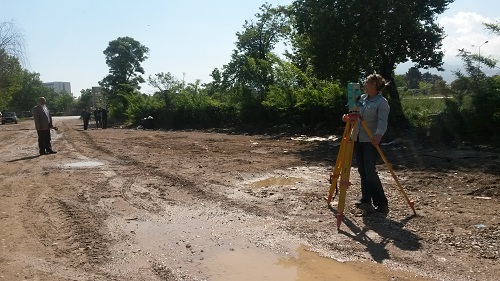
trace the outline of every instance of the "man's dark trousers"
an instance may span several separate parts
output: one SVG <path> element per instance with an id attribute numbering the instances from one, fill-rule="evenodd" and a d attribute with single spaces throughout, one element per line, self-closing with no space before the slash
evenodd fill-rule
<path id="1" fill-rule="evenodd" d="M 46 129 L 48 130 L 37 130 L 38 138 L 38 142 L 39 150 L 40 154 L 44 154 L 48 152 L 52 151 L 51 144 L 51 140 L 50 129 Z"/>

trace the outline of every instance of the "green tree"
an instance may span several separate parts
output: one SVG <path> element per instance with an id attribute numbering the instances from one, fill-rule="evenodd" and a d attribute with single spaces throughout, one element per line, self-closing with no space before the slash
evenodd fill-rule
<path id="1" fill-rule="evenodd" d="M 109 46 L 103 52 L 106 58 L 106 63 L 110 70 L 110 74 L 105 77 L 99 84 L 102 88 L 103 97 L 111 108 L 117 108 L 126 109 L 120 112 L 125 112 L 128 105 L 128 100 L 126 96 L 133 94 L 140 89 L 140 84 L 146 81 L 140 75 L 146 73 L 140 64 L 148 58 L 149 49 L 137 41 L 130 37 L 120 37 L 115 40 L 109 42 Z"/>
<path id="2" fill-rule="evenodd" d="M 419 88 L 419 84 L 422 80 L 422 74 L 419 69 L 415 67 L 412 67 L 408 69 L 408 70 L 405 74 L 405 79 L 409 89 L 417 89 Z"/>
<path id="3" fill-rule="evenodd" d="M 153 96 L 160 104 L 163 103 L 163 106 L 161 106 L 161 111 L 157 110 L 155 118 L 157 118 L 163 125 L 171 127 L 174 121 L 172 115 L 174 110 L 174 101 L 176 97 L 181 91 L 183 88 L 183 82 L 181 81 L 169 72 L 166 73 L 163 72 L 155 74 L 154 76 L 149 76 L 148 80 L 148 84 L 158 90 Z M 148 116 L 152 114 L 149 113 Z"/>
<path id="4" fill-rule="evenodd" d="M 165 73 L 161 72 L 156 74 L 153 76 L 149 76 L 148 80 L 148 84 L 155 88 L 159 91 L 154 95 L 161 96 L 165 104 L 165 111 L 172 107 L 172 100 L 176 94 L 178 94 L 183 87 L 182 82 L 169 72 Z"/>
<path id="5" fill-rule="evenodd" d="M 89 109 L 92 105 L 92 100 L 93 98 L 92 93 L 92 89 L 88 88 L 86 89 L 82 89 L 80 92 L 80 96 L 76 104 L 77 109 L 81 109 L 82 110 L 85 108 Z"/>
<path id="6" fill-rule="evenodd" d="M 57 113 L 63 113 L 67 114 L 73 108 L 76 103 L 74 98 L 72 94 L 65 91 L 62 91 L 55 96 L 55 101 L 54 99 L 53 104 L 55 108 Z"/>
<path id="7" fill-rule="evenodd" d="M 3 109 L 7 107 L 12 98 L 14 93 L 19 89 L 20 85 L 19 83 L 22 77 L 22 72 L 21 61 L 24 57 L 24 38 L 13 23 L 9 22 L 0 22 L 0 109 Z"/>
<path id="8" fill-rule="evenodd" d="M 210 75 L 212 77 L 212 81 L 210 83 L 204 84 L 208 96 L 209 96 L 221 102 L 223 101 L 223 95 L 224 90 L 223 81 L 223 75 L 221 71 L 217 68 L 215 68 Z"/>
<path id="9" fill-rule="evenodd" d="M 406 81 L 406 76 L 404 75 L 394 75 L 394 80 L 396 84 L 398 87 L 403 88 L 408 88 L 408 85 Z"/>
<path id="10" fill-rule="evenodd" d="M 290 31 L 289 19 L 283 12 L 283 7 L 274 8 L 269 4 L 265 4 L 260 7 L 260 13 L 255 14 L 257 21 L 245 21 L 242 32 L 236 32 L 237 39 L 236 48 L 233 52 L 230 63 L 224 66 L 223 75 L 224 84 L 229 87 L 240 87 L 252 92 L 257 93 L 256 102 L 259 103 L 265 99 L 270 85 L 274 84 L 274 78 L 273 67 L 278 60 L 277 56 L 272 53 L 277 43 L 288 35 Z"/>
<path id="11" fill-rule="evenodd" d="M 12 99 L 14 94 L 18 91 L 21 86 L 21 82 L 23 74 L 23 71 L 19 62 L 17 58 L 8 54 L 2 49 L 0 49 L 0 110 L 5 109 L 9 104 Z"/>
<path id="12" fill-rule="evenodd" d="M 489 32 L 498 35 L 496 36 L 500 36 L 500 20 L 496 21 L 498 22 L 492 23 L 484 23 L 484 25 Z"/>
<path id="13" fill-rule="evenodd" d="M 498 80 L 493 77 L 487 77 L 485 73 L 478 67 L 477 61 L 480 59 L 484 67 L 495 68 L 498 61 L 483 56 L 479 57 L 477 54 L 473 54 L 461 48 L 459 55 L 464 63 L 465 74 L 460 71 L 455 72 L 457 79 L 452 84 L 452 88 L 455 92 L 456 98 L 448 104 L 449 111 L 460 112 L 464 118 L 468 129 L 472 132 L 479 132 L 483 134 L 487 132 L 495 132 L 500 133 L 500 110 L 498 106 L 500 103 L 500 91 L 498 87 Z M 465 101 L 470 101 L 468 105 Z"/>
<path id="14" fill-rule="evenodd" d="M 315 72 L 320 78 L 337 79 L 344 83 L 355 80 L 375 71 L 383 76 L 388 81 L 392 83 L 386 88 L 389 94 L 391 107 L 391 119 L 396 121 L 404 118 L 398 91 L 392 75 L 396 65 L 410 60 L 414 62 L 418 68 L 434 68 L 441 69 L 442 64 L 443 52 L 439 50 L 444 36 L 444 29 L 435 23 L 436 15 L 442 13 L 453 0 L 422 0 L 418 1 L 392 0 L 367 1 L 362 0 L 295 0 L 292 5 L 292 13 L 295 30 L 293 41 L 294 46 L 298 51 L 299 58 L 295 58 L 294 62 L 306 62 L 312 64 Z"/>
<path id="15" fill-rule="evenodd" d="M 433 83 L 437 80 L 444 80 L 442 76 L 434 74 L 431 74 L 430 72 L 426 72 L 422 74 L 422 80 L 425 82 Z"/>
<path id="16" fill-rule="evenodd" d="M 40 74 L 35 72 L 30 72 L 26 70 L 23 70 L 19 84 L 19 86 L 14 93 L 13 91 L 12 99 L 9 104 L 9 107 L 21 111 L 27 110 L 31 110 L 37 103 L 38 98 L 42 96 L 46 97 L 49 104 L 50 109 L 55 112 L 55 108 L 53 106 L 54 99 L 56 94 L 53 90 L 43 85 L 43 83 L 40 78 Z"/>
<path id="17" fill-rule="evenodd" d="M 451 91 L 454 98 L 446 100 L 446 110 L 443 114 L 442 120 L 455 120 L 453 130 L 463 133 L 472 133 L 476 136 L 480 136 L 500 134 L 500 110 L 498 106 L 500 103 L 500 80 L 498 76 L 488 77 L 480 68 L 478 62 L 481 62 L 483 67 L 493 68 L 497 67 L 498 61 L 494 59 L 460 49 L 458 55 L 462 60 L 464 64 L 464 72 L 460 71 L 455 72 L 457 79 L 451 83 Z M 493 23 L 485 24 L 486 29 L 500 37 L 500 21 Z"/>

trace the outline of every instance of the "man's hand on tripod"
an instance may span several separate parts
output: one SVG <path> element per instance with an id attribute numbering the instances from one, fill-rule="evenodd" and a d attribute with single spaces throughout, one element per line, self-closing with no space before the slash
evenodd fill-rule
<path id="1" fill-rule="evenodd" d="M 375 145 L 379 145 L 380 142 L 382 137 L 381 135 L 374 135 L 374 136 L 371 141 L 372 144 Z"/>

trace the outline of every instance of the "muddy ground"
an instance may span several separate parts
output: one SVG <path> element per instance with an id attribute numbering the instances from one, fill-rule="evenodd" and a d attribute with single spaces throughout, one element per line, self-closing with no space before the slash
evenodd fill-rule
<path id="1" fill-rule="evenodd" d="M 359 178 L 354 166 L 351 173 L 344 219 L 339 230 L 336 226 L 336 199 L 329 208 L 324 198 L 329 188 L 328 177 L 336 158 L 340 142 L 336 137 L 314 139 L 309 136 L 235 134 L 230 131 L 150 131 L 119 128 L 82 130 L 81 121 L 74 117 L 54 119 L 59 131 L 53 131 L 53 146 L 58 154 L 38 156 L 36 132 L 32 120 L 0 126 L 0 280 L 357 280 L 497 280 L 500 273 L 500 222 L 499 218 L 500 180 L 499 154 L 490 147 L 470 145 L 457 148 L 435 147 L 426 142 L 404 139 L 388 140 L 381 146 L 411 200 L 415 201 L 417 216 L 406 204 L 387 168 L 382 162 L 378 169 L 391 205 L 387 218 L 379 214 L 356 216 L 353 205 L 359 198 Z"/>

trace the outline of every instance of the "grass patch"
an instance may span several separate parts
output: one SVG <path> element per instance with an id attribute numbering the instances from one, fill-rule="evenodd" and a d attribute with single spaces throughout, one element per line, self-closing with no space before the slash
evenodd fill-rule
<path id="1" fill-rule="evenodd" d="M 410 124 L 418 128 L 429 129 L 432 123 L 432 118 L 445 110 L 445 97 L 414 96 L 405 96 L 401 98 L 402 109 Z"/>

